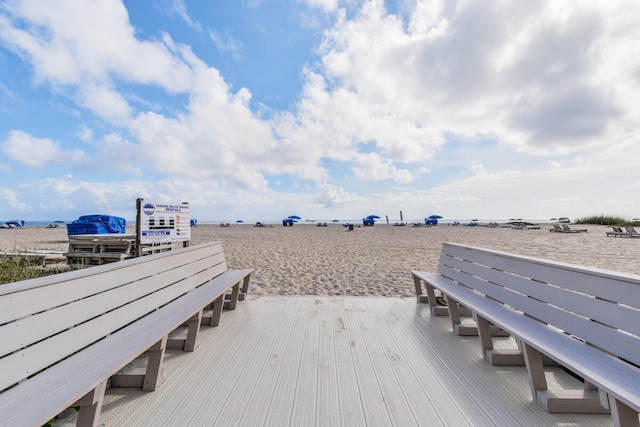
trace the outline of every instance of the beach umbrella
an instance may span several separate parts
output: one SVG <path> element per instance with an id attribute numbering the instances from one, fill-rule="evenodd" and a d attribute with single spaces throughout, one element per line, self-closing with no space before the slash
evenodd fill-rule
<path id="1" fill-rule="evenodd" d="M 374 215 L 370 215 L 365 218 L 372 219 L 379 219 L 380 217 L 381 216 Z"/>
<path id="2" fill-rule="evenodd" d="M 288 216 L 288 219 L 300 220 L 302 218 L 296 215 L 290 215 L 292 216 Z"/>
<path id="3" fill-rule="evenodd" d="M 339 220 L 335 219 L 331 221 L 335 223 L 339 222 Z"/>
<path id="4" fill-rule="evenodd" d="M 244 221 L 242 220 L 236 220 L 236 223 L 241 223 Z"/>
<path id="5" fill-rule="evenodd" d="M 443 217 L 439 215 L 432 215 L 427 218 L 431 219 L 442 219 Z"/>

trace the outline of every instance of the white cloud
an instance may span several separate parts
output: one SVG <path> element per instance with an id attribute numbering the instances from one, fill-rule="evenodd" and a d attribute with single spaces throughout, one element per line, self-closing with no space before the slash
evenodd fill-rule
<path id="1" fill-rule="evenodd" d="M 277 141 L 273 138 L 270 127 L 251 112 L 248 106 L 250 94 L 245 88 L 234 94 L 229 94 L 229 88 L 217 72 L 201 63 L 197 68 L 195 77 L 196 89 L 185 112 L 177 117 L 171 118 L 149 112 L 138 115 L 128 126 L 138 142 L 147 162 L 151 163 L 157 169 L 171 176 L 195 180 L 216 180 L 224 185 L 236 186 L 258 190 L 265 189 L 267 184 L 263 173 L 278 173 L 279 151 Z"/>
<path id="2" fill-rule="evenodd" d="M 217 32 L 210 30 L 209 34 L 211 38 L 214 42 L 219 51 L 223 53 L 227 52 L 231 53 L 233 58 L 237 61 L 242 59 L 241 52 L 243 47 L 243 43 L 235 38 L 233 36 L 229 31 L 222 33 Z"/>
<path id="3" fill-rule="evenodd" d="M 413 178 L 410 171 L 406 169 L 401 169 L 394 166 L 390 161 L 381 159 L 379 155 L 375 153 L 367 153 L 367 154 L 358 155 L 357 164 L 352 167 L 355 176 L 359 179 L 365 181 L 377 181 L 390 179 L 400 183 L 406 183 L 411 182 Z"/>
<path id="4" fill-rule="evenodd" d="M 342 208 L 349 204 L 356 203 L 362 199 L 355 194 L 348 193 L 341 187 L 330 185 L 323 185 L 320 192 L 318 192 L 315 196 L 314 202 L 322 205 L 323 208 Z"/>
<path id="5" fill-rule="evenodd" d="M 185 0 L 173 0 L 170 9 L 171 12 L 177 15 L 186 22 L 189 26 L 198 31 L 202 31 L 202 25 L 197 21 L 195 21 L 188 15 L 184 1 Z"/>
<path id="6" fill-rule="evenodd" d="M 115 87 L 117 79 L 123 79 L 132 83 L 156 85 L 170 92 L 188 91 L 192 86 L 190 65 L 183 58 L 189 51 L 175 44 L 166 33 L 160 41 L 141 41 L 136 38 L 134 29 L 129 22 L 127 11 L 122 3 L 116 1 L 102 2 L 74 2 L 69 0 L 60 2 L 43 2 L 26 0 L 6 5 L 6 11 L 13 18 L 26 24 L 13 27 L 7 18 L 0 19 L 0 37 L 9 48 L 33 62 L 36 81 L 40 84 L 47 83 L 59 91 L 67 91 L 78 100 L 79 104 L 93 111 L 104 119 L 118 122 L 129 113 L 129 107 L 123 96 Z"/>
<path id="7" fill-rule="evenodd" d="M 48 138 L 36 138 L 22 131 L 15 130 L 10 132 L 7 139 L 1 145 L 2 151 L 17 161 L 32 167 L 41 167 L 53 162 L 69 162 L 74 163 L 79 161 L 84 158 L 84 154 L 81 150 L 66 151 L 61 148 L 60 144 Z"/>
<path id="8" fill-rule="evenodd" d="M 94 134 L 92 130 L 87 126 L 83 124 L 78 129 L 76 133 L 81 140 L 85 142 L 92 142 L 94 137 Z"/>
<path id="9" fill-rule="evenodd" d="M 336 10 L 338 6 L 338 0 L 297 0 L 300 1 L 304 1 L 310 6 L 314 8 L 318 8 L 326 12 L 332 12 Z"/>
<path id="10" fill-rule="evenodd" d="M 19 200 L 18 193 L 15 189 L 5 188 L 0 187 L 0 193 L 2 202 L 0 202 L 0 207 L 2 204 L 6 204 L 4 211 L 15 210 L 20 210 L 28 208 L 28 203 L 23 202 Z"/>
<path id="11" fill-rule="evenodd" d="M 334 84 L 331 93 L 347 90 L 357 94 L 358 102 L 371 110 L 392 113 L 401 120 L 431 128 L 431 134 L 454 133 L 474 138 L 482 138 L 491 135 L 528 152 L 546 154 L 559 151 L 564 153 L 596 147 L 603 140 L 620 138 L 627 134 L 633 114 L 629 108 L 629 95 L 622 88 L 638 88 L 637 62 L 630 64 L 628 50 L 638 50 L 627 42 L 640 37 L 640 27 L 632 27 L 633 17 L 640 12 L 640 5 L 630 2 L 615 6 L 569 2 L 549 2 L 523 7 L 520 3 L 470 2 L 417 2 L 407 28 L 398 17 L 386 14 L 382 0 L 366 2 L 357 18 L 340 20 L 336 26 L 327 31 L 321 48 L 323 71 Z M 627 48 L 627 56 L 623 55 L 621 45 Z"/>
<path id="12" fill-rule="evenodd" d="M 98 177 L 95 182 L 62 178 L 25 184 L 14 205 L 21 205 L 28 196 L 51 207 L 79 207 L 84 198 L 89 207 L 107 206 L 123 211 L 137 197 L 188 199 L 211 209 L 210 216 L 258 208 L 273 215 L 303 205 L 319 217 L 320 209 L 343 209 L 353 215 L 385 204 L 418 213 L 426 210 L 452 217 L 479 216 L 519 209 L 541 216 L 590 212 L 591 206 L 615 206 L 623 212 L 639 212 L 637 157 L 640 75 L 639 28 L 640 3 L 629 1 L 603 3 L 554 0 L 532 3 L 473 1 L 410 1 L 402 3 L 402 15 L 389 15 L 382 0 L 365 1 L 354 14 L 355 1 L 307 0 L 314 14 L 321 9 L 331 21 L 317 50 L 319 61 L 303 69 L 304 86 L 291 111 L 270 111 L 267 120 L 251 109 L 251 87 L 231 90 L 223 75 L 167 33 L 140 39 L 122 2 L 42 2 L 27 0 L 3 3 L 0 16 L 0 41 L 32 66 L 36 84 L 76 101 L 75 127 L 92 152 L 91 158 L 52 138 L 36 138 L 31 131 L 13 131 L 1 147 L 15 161 L 37 168 L 58 162 L 96 172 L 111 171 L 109 178 Z M 238 56 L 244 47 L 231 33 L 210 33 L 219 48 Z M 195 27 L 182 0 L 173 0 L 174 12 Z M 277 194 L 268 183 L 276 180 L 300 183 L 295 193 L 279 185 Z M 177 102 L 145 97 L 150 88 Z M 125 188 L 124 195 L 113 195 L 113 186 Z M 38 193 L 43 185 L 52 191 L 51 196 Z M 3 83 L 1 92 L 16 94 Z"/>

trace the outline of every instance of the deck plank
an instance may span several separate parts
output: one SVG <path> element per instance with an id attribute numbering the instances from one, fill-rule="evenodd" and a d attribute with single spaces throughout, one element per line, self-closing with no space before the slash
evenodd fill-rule
<path id="1" fill-rule="evenodd" d="M 156 392 L 148 393 L 133 389 L 109 389 L 106 394 L 100 423 L 108 425 L 180 425 L 347 426 L 428 425 L 433 426 L 494 425 L 573 425 L 612 426 L 609 415 L 569 414 L 549 414 L 531 400 L 525 367 L 494 367 L 483 360 L 477 337 L 458 337 L 452 333 L 449 318 L 430 317 L 427 306 L 415 303 L 415 298 L 292 296 L 250 296 L 236 310 L 224 313 L 224 321 L 216 328 L 202 327 L 199 348 L 193 354 L 170 350 L 164 364 L 166 381 Z M 576 384 L 572 377 L 559 370 L 549 373 L 549 386 Z"/>

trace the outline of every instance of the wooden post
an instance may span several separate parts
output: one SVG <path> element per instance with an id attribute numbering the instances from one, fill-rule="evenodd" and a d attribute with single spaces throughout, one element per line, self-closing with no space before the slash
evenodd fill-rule
<path id="1" fill-rule="evenodd" d="M 141 242 L 141 212 L 143 200 L 141 197 L 136 200 L 136 223 L 135 254 L 136 257 L 141 257 L 143 252 Z"/>
<path id="2" fill-rule="evenodd" d="M 186 241 L 183 241 L 182 243 L 182 247 L 185 248 L 190 246 L 190 240 Z M 191 228 L 191 218 L 189 215 L 189 227 Z M 183 205 L 187 205 L 188 207 L 189 203 L 187 202 L 182 202 Z M 191 230 L 190 231 L 190 236 L 191 234 Z"/>

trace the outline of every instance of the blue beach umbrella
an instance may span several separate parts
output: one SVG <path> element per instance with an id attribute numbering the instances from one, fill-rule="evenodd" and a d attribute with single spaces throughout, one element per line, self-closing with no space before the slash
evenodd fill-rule
<path id="1" fill-rule="evenodd" d="M 379 219 L 380 217 L 381 216 L 374 215 L 370 215 L 365 218 L 372 219 Z"/>
<path id="2" fill-rule="evenodd" d="M 439 215 L 432 215 L 427 218 L 431 219 L 442 219 L 443 217 Z"/>
<path id="3" fill-rule="evenodd" d="M 296 215 L 292 215 L 287 218 L 289 219 L 299 220 L 302 218 Z"/>
<path id="4" fill-rule="evenodd" d="M 241 223 L 244 221 L 242 220 L 236 220 L 236 223 Z"/>

